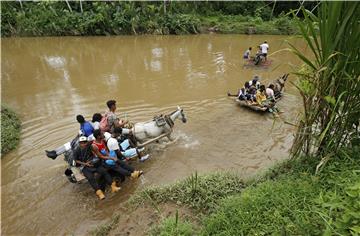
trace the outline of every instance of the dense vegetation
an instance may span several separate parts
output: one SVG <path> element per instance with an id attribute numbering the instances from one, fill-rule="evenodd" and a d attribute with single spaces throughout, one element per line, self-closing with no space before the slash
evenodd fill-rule
<path id="1" fill-rule="evenodd" d="M 359 128 L 360 114 L 360 46 L 359 42 L 360 34 L 359 26 L 360 18 L 360 2 L 332 2 L 321 4 L 318 17 L 307 11 L 304 20 L 298 23 L 302 36 L 306 41 L 312 54 L 308 58 L 302 53 L 302 49 L 297 49 L 291 45 L 293 51 L 304 63 L 302 68 L 297 74 L 299 78 L 297 86 L 303 98 L 304 113 L 299 123 L 298 130 L 292 151 L 295 157 L 304 152 L 307 156 L 314 154 L 319 158 L 323 158 L 321 163 L 325 163 L 330 158 L 334 157 L 343 149 L 339 147 L 350 147 L 360 143 L 360 132 Z"/>
<path id="2" fill-rule="evenodd" d="M 21 124 L 20 120 L 15 112 L 8 108 L 7 106 L 1 105 L 1 154 L 5 154 L 14 149 L 18 145 L 20 136 L 20 132 Z"/>
<path id="3" fill-rule="evenodd" d="M 51 36 L 74 35 L 110 35 L 133 34 L 183 34 L 204 32 L 208 30 L 226 33 L 258 33 L 281 34 L 291 34 L 297 31 L 292 19 L 284 14 L 298 7 L 297 2 L 283 3 L 261 1 L 241 2 L 184 2 L 170 1 L 148 2 L 104 2 L 64 1 L 40 1 L 36 2 L 16 1 L 12 2 L 1 2 L 1 36 Z M 317 2 L 305 3 L 310 10 Z"/>

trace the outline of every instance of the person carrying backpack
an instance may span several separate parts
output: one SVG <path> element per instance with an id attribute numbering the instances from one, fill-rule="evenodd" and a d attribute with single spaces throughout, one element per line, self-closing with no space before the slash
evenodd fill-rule
<path id="1" fill-rule="evenodd" d="M 126 123 L 126 121 L 122 120 L 119 119 L 115 113 L 116 109 L 116 101 L 114 100 L 110 100 L 106 103 L 109 110 L 110 111 L 107 111 L 100 122 L 100 130 L 103 132 L 110 132 L 112 133 L 115 127 L 123 127 Z"/>

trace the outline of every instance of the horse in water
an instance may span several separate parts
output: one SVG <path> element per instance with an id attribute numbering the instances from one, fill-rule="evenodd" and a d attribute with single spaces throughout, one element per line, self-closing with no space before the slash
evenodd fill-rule
<path id="1" fill-rule="evenodd" d="M 183 110 L 178 106 L 176 110 L 168 115 L 164 115 L 156 116 L 153 120 L 146 122 L 141 122 L 134 124 L 132 129 L 132 133 L 137 141 L 139 146 L 144 146 L 150 143 L 158 140 L 163 137 L 167 137 L 171 140 L 170 136 L 173 130 L 173 125 L 174 127 L 175 120 L 180 119 L 185 124 L 187 120 Z"/>

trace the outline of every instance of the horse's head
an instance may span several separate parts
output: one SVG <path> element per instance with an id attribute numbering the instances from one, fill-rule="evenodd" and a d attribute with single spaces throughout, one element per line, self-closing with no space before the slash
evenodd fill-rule
<path id="1" fill-rule="evenodd" d="M 187 121 L 185 114 L 182 108 L 181 109 L 179 105 L 178 107 L 178 111 L 180 112 L 179 118 L 183 121 L 181 122 L 186 123 Z"/>

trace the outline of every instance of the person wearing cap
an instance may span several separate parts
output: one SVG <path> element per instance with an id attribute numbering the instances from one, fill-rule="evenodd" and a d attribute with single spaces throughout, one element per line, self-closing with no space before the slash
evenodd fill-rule
<path id="1" fill-rule="evenodd" d="M 137 178 L 144 172 L 136 170 L 131 166 L 127 164 L 123 161 L 118 159 L 116 154 L 115 151 L 109 152 L 107 148 L 104 140 L 104 136 L 101 132 L 100 130 L 95 130 L 94 133 L 95 140 L 92 143 L 95 155 L 102 159 L 106 168 L 109 169 L 113 170 L 123 176 L 127 176 L 133 178 Z M 105 132 L 108 134 L 110 133 Z"/>
<path id="2" fill-rule="evenodd" d="M 122 141 L 119 146 L 118 137 L 122 134 L 123 130 L 123 129 L 119 127 L 115 127 L 117 128 L 114 128 L 114 132 L 111 134 L 107 132 L 104 133 L 105 139 L 106 140 L 109 151 L 115 151 L 115 154 L 116 152 L 118 158 L 120 159 L 124 157 L 126 159 L 137 156 L 141 162 L 146 160 L 150 157 L 148 154 L 143 156 L 140 149 L 135 148 L 131 141 L 128 139 Z"/>
<path id="3" fill-rule="evenodd" d="M 89 183 L 95 191 L 96 194 L 99 198 L 101 200 L 105 198 L 105 196 L 95 178 L 95 173 L 97 173 L 104 178 L 107 184 L 111 185 L 112 192 L 116 192 L 120 190 L 120 188 L 118 188 L 110 175 L 102 165 L 101 161 L 94 155 L 93 147 L 86 136 L 79 136 L 79 145 L 74 151 L 74 157 L 75 163 L 79 166 L 81 171 L 88 181 Z"/>

